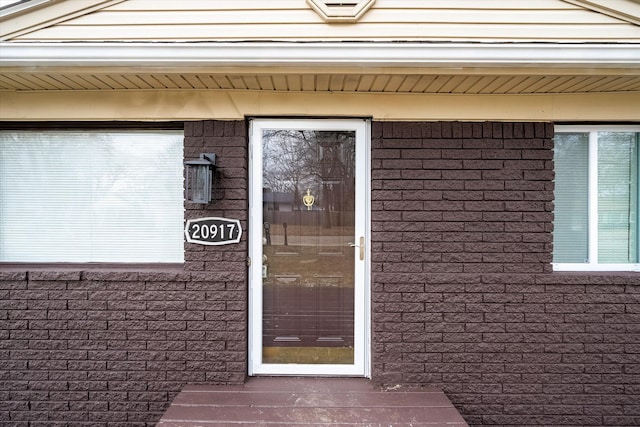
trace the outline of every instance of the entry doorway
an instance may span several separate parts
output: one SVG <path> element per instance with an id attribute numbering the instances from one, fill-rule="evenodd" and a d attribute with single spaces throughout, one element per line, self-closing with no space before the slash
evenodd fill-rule
<path id="1" fill-rule="evenodd" d="M 250 253 L 249 294 L 249 375 L 370 376 L 369 232 L 370 192 L 370 122 L 362 119 L 255 119 L 251 121 L 250 141 L 249 248 Z"/>

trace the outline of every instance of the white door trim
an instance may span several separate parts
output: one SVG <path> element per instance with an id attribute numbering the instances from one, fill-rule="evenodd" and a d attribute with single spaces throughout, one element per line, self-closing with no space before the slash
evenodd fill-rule
<path id="1" fill-rule="evenodd" d="M 371 377 L 371 365 L 370 274 L 370 193 L 370 121 L 363 119 L 252 119 L 250 123 L 249 158 L 249 256 L 251 260 L 249 270 L 249 375 L 270 375 L 353 376 Z M 302 364 L 262 364 L 262 240 L 262 142 L 261 137 L 263 129 L 356 130 L 356 220 L 356 236 L 365 236 L 364 261 L 359 260 L 359 249 L 354 248 L 354 256 L 357 265 L 355 277 L 356 284 L 355 288 L 354 365 Z"/>

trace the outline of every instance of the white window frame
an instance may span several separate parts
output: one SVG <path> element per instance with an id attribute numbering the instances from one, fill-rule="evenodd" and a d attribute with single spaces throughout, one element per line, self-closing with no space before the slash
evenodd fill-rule
<path id="1" fill-rule="evenodd" d="M 97 153 L 88 158 L 82 156 L 49 163 L 57 165 L 57 175 L 64 189 L 48 187 L 51 194 L 62 194 L 53 204 L 27 204 L 19 201 L 37 197 L 38 188 L 34 189 L 35 197 L 23 190 L 17 197 L 7 190 L 17 175 L 0 183 L 0 217 L 6 215 L 0 227 L 0 235 L 7 230 L 4 245 L 0 245 L 0 264 L 57 264 L 62 263 L 75 265 L 98 264 L 184 264 L 184 239 L 183 235 L 184 213 L 183 183 L 184 131 L 179 128 L 160 129 L 139 127 L 133 128 L 70 128 L 56 129 L 44 127 L 37 129 L 2 129 L 1 135 L 32 135 L 33 143 L 45 143 L 54 136 L 57 145 L 61 146 L 70 139 L 73 147 L 82 146 L 80 153 Z M 119 174 L 95 174 L 97 183 L 104 177 L 113 178 L 112 191 L 98 193 L 105 197 L 94 197 L 97 193 L 90 180 L 84 181 L 80 191 L 71 192 L 74 184 L 65 168 L 77 163 L 105 163 L 105 158 L 100 156 L 100 149 L 109 148 L 114 141 L 120 146 L 134 146 L 136 138 L 144 137 L 146 143 L 156 146 L 159 134 L 169 139 L 174 147 L 170 159 L 170 169 L 154 167 L 151 173 L 145 171 L 148 162 L 132 163 L 153 155 L 139 146 L 133 158 L 126 152 L 115 159 L 129 159 L 125 171 L 131 175 L 128 180 L 118 180 Z M 127 204 L 122 208 L 130 208 L 120 221 L 108 221 L 108 214 L 96 215 L 96 212 L 116 213 L 113 203 Z M 36 180 L 47 179 L 46 170 L 35 173 L 25 173 L 24 182 L 32 186 L 31 175 Z M 172 188 L 148 186 L 149 177 L 155 180 L 162 175 Z M 11 160 L 11 155 L 4 159 L 0 151 L 0 167 Z M 153 227 L 140 226 L 134 221 L 145 222 L 146 217 Z M 47 158 L 46 144 L 41 151 L 40 161 Z M 123 186 L 132 183 L 141 185 L 138 190 Z M 148 199 L 137 200 L 142 191 L 148 194 Z M 141 171 L 142 179 L 139 183 L 133 174 Z M 112 137 L 106 143 L 98 138 L 104 135 Z M 49 222 L 49 215 L 65 219 Z M 101 220 L 108 225 L 93 225 Z M 64 203 L 67 210 L 57 210 Z M 147 249 L 155 243 L 153 251 Z M 0 174 L 0 180 L 8 175 Z M 25 227 L 29 232 L 21 233 Z M 87 168 L 80 168 L 86 174 Z M 100 246 L 103 250 L 95 251 Z"/>
<path id="2" fill-rule="evenodd" d="M 585 125 L 557 125 L 555 128 L 555 134 L 564 133 L 588 133 L 589 137 L 588 177 L 588 261 L 584 263 L 552 263 L 553 271 L 623 271 L 640 272 L 640 263 L 621 263 L 602 264 L 598 263 L 598 199 L 597 195 L 598 179 L 598 132 L 640 132 L 640 125 L 595 125 L 591 126 Z"/>

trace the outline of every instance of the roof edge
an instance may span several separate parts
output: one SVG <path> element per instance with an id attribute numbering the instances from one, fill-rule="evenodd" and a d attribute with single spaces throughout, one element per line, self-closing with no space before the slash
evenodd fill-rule
<path id="1" fill-rule="evenodd" d="M 583 0 L 562 0 L 565 2 L 619 19 L 632 24 L 640 26 L 640 3 L 636 0 L 599 0 L 595 1 Z"/>
<path id="2" fill-rule="evenodd" d="M 270 66 L 294 67 L 307 66 L 396 67 L 529 67 L 534 66 L 616 68 L 638 68 L 640 64 L 640 43 L 627 44 L 515 43 L 426 43 L 354 42 L 332 43 L 322 42 L 300 43 L 266 42 L 232 43 L 14 43 L 0 42 L 2 61 L 0 67 L 136 67 L 140 68 L 169 67 L 187 68 L 200 66 L 231 67 Z"/>
<path id="3" fill-rule="evenodd" d="M 28 7 L 18 8 L 15 13 L 5 14 L 0 14 L 0 38 L 4 41 L 74 18 L 123 2 L 125 0 L 83 0 L 83 2 L 74 2 L 58 0 L 49 0 L 45 1 L 36 1 Z"/>

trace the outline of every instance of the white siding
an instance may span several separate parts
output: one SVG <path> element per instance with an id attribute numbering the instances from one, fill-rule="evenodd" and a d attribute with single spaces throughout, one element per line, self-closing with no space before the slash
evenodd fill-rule
<path id="1" fill-rule="evenodd" d="M 99 41 L 171 41 L 292 40 L 296 41 L 327 40 L 353 40 L 514 41 L 640 41 L 640 27 L 606 15 L 588 10 L 561 0 L 378 0 L 359 22 L 354 24 L 327 24 L 302 0 L 280 0 L 276 1 L 254 0 L 194 0 L 182 1 L 128 0 L 83 16 L 65 20 L 49 27 L 22 34 L 14 39 L 24 41 L 72 41 L 76 40 Z"/>

